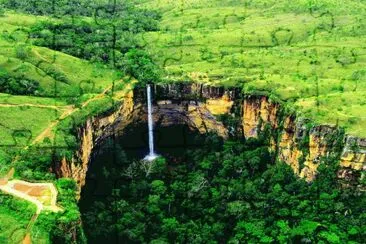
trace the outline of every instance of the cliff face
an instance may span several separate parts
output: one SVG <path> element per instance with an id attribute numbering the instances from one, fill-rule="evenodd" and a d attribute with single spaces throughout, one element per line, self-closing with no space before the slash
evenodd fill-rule
<path id="1" fill-rule="evenodd" d="M 321 125 L 313 126 L 309 122 L 294 115 L 284 115 L 280 104 L 272 101 L 266 96 L 248 96 L 244 98 L 238 89 L 225 89 L 221 87 L 212 87 L 195 84 L 167 84 L 165 85 L 156 85 L 152 88 L 154 100 L 154 123 L 159 126 L 166 126 L 178 124 L 184 124 L 201 133 L 213 131 L 226 138 L 231 134 L 242 135 L 246 138 L 258 137 L 265 128 L 270 129 L 270 139 L 272 151 L 276 151 L 278 159 L 290 165 L 295 173 L 309 181 L 314 179 L 320 160 L 329 157 L 337 157 L 337 153 L 341 152 L 339 177 L 350 179 L 364 174 L 366 167 L 366 140 L 347 136 L 344 143 L 339 141 L 343 139 L 343 135 L 339 129 L 328 125 Z M 75 153 L 73 158 L 69 161 L 64 158 L 57 168 L 56 172 L 59 177 L 73 177 L 81 188 L 84 184 L 88 165 L 95 146 L 105 138 L 114 134 L 123 133 L 123 129 L 130 123 L 139 123 L 147 121 L 146 101 L 146 89 L 135 89 L 126 96 L 118 110 L 108 115 L 89 118 L 83 127 L 78 129 L 78 137 L 80 141 L 80 149 Z M 220 115 L 225 115 L 238 121 L 237 125 L 225 125 L 216 118 Z"/>
<path id="2" fill-rule="evenodd" d="M 229 113 L 234 104 L 233 100 L 235 92 L 234 90 L 226 90 L 222 88 L 207 87 L 196 85 L 189 86 L 183 85 L 162 85 L 154 87 L 153 92 L 154 101 L 153 108 L 154 109 L 153 118 L 155 125 L 160 126 L 167 126 L 179 124 L 184 124 L 189 126 L 193 130 L 203 133 L 214 132 L 225 138 L 228 138 L 228 129 L 214 116 Z M 121 134 L 127 125 L 133 123 L 147 123 L 146 89 L 136 89 L 123 98 L 122 103 L 118 110 L 106 115 L 89 118 L 82 127 L 78 128 L 79 150 L 77 150 L 71 160 L 63 158 L 59 164 L 55 166 L 55 172 L 58 177 L 69 177 L 75 179 L 80 190 L 85 184 L 87 170 L 91 158 L 93 154 L 93 149 L 108 136 Z"/>
<path id="3" fill-rule="evenodd" d="M 268 98 L 263 96 L 249 96 L 244 99 L 243 106 L 243 115 L 242 124 L 245 138 L 253 137 L 257 137 L 259 132 L 264 129 L 264 125 L 270 125 L 271 129 L 274 130 L 278 128 L 278 120 L 279 104 L 270 102 Z"/>
<path id="4" fill-rule="evenodd" d="M 339 140 L 343 140 L 343 136 L 337 128 L 335 127 L 325 125 L 313 126 L 309 132 L 309 151 L 304 163 L 304 166 L 300 173 L 300 176 L 305 178 L 309 181 L 313 180 L 316 174 L 317 169 L 322 158 L 331 157 L 336 157 L 335 153 L 339 153 L 340 148 L 337 148 L 337 143 Z"/>
<path id="5" fill-rule="evenodd" d="M 113 125 L 118 122 L 124 124 L 128 124 L 131 117 L 131 113 L 133 109 L 133 92 L 129 92 L 124 98 L 121 105 L 118 110 L 106 115 L 96 117 L 92 117 L 87 120 L 83 126 L 77 129 L 78 133 L 78 138 L 80 142 L 79 146 L 79 150 L 77 150 L 71 160 L 64 158 L 61 160 L 60 164 L 55 167 L 56 168 L 55 172 L 58 177 L 64 177 L 73 178 L 77 183 L 80 189 L 84 185 L 89 162 L 94 148 L 100 141 L 114 133 Z"/>
<path id="6" fill-rule="evenodd" d="M 336 157 L 341 151 L 340 160 L 341 169 L 339 172 L 339 177 L 352 179 L 357 175 L 363 177 L 362 175 L 366 169 L 366 140 L 349 136 L 344 138 L 340 129 L 329 125 L 309 125 L 308 121 L 298 118 L 294 115 L 281 115 L 280 111 L 281 109 L 279 104 L 274 102 L 269 101 L 267 97 L 257 97 L 249 96 L 244 99 L 243 110 L 243 118 L 242 122 L 244 130 L 244 135 L 246 138 L 251 137 L 257 137 L 259 132 L 263 130 L 265 124 L 269 125 L 272 131 L 277 130 L 278 138 L 271 138 L 273 148 L 278 147 L 277 155 L 278 159 L 290 165 L 295 173 L 309 181 L 313 180 L 316 175 L 317 169 L 321 160 L 331 157 Z M 344 144 L 343 148 L 339 146 Z"/>
<path id="7" fill-rule="evenodd" d="M 193 130 L 203 133 L 214 132 L 227 139 L 230 128 L 225 127 L 223 123 L 218 120 L 216 116 L 227 114 L 233 116 L 237 116 L 231 111 L 235 102 L 239 97 L 239 91 L 235 89 L 225 89 L 221 87 L 211 87 L 198 84 L 168 84 L 164 85 L 155 85 L 152 90 L 154 99 L 154 103 L 153 107 L 154 111 L 153 116 L 154 121 L 157 126 L 168 126 L 176 124 L 184 124 L 189 126 Z M 137 120 L 146 122 L 147 118 L 146 103 L 146 92 L 143 88 L 135 91 L 135 111 L 141 115 L 134 116 Z"/>
<path id="8" fill-rule="evenodd" d="M 343 136 L 337 128 L 331 126 L 323 125 L 314 126 L 311 128 L 307 128 L 306 121 L 302 120 L 296 121 L 295 116 L 287 116 L 284 120 L 282 133 L 280 134 L 278 158 L 288 164 L 293 168 L 294 172 L 309 181 L 313 180 L 314 178 L 321 159 L 325 157 L 336 157 L 336 154 L 339 149 L 336 142 L 343 139 Z"/>
<path id="9" fill-rule="evenodd" d="M 296 174 L 300 175 L 300 166 L 299 159 L 303 156 L 303 152 L 298 148 L 305 135 L 306 129 L 301 123 L 294 121 L 297 119 L 293 116 L 289 116 L 284 119 L 283 126 L 282 134 L 280 138 L 278 148 L 279 148 L 278 159 L 290 165 Z"/>
<path id="10" fill-rule="evenodd" d="M 347 136 L 345 146 L 342 153 L 340 164 L 342 168 L 339 172 L 339 177 L 351 180 L 354 176 L 356 171 L 361 177 L 365 177 L 366 167 L 366 139 L 357 138 L 352 136 Z"/>

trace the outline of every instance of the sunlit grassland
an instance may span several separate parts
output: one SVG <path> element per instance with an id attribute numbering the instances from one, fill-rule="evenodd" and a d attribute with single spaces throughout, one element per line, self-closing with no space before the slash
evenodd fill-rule
<path id="1" fill-rule="evenodd" d="M 292 108 L 295 104 L 300 116 L 310 117 L 320 123 L 338 124 L 347 128 L 348 133 L 366 136 L 366 128 L 363 118 L 366 111 L 365 99 L 366 85 L 365 79 L 366 47 L 366 21 L 363 17 L 366 12 L 365 4 L 358 1 L 336 1 L 328 0 L 315 3 L 315 7 L 309 9 L 309 1 L 302 0 L 290 1 L 215 1 L 197 0 L 177 1 L 162 0 L 158 1 L 137 1 L 141 6 L 162 10 L 161 31 L 144 34 L 141 38 L 142 43 L 153 57 L 166 71 L 165 81 L 192 81 L 220 85 L 235 85 L 243 87 L 246 93 L 264 93 L 273 98 L 284 100 Z M 115 73 L 101 65 L 92 64 L 65 54 L 53 51 L 46 48 L 32 46 L 25 37 L 23 31 L 16 28 L 28 28 L 38 21 L 46 19 L 27 15 L 8 13 L 1 19 L 3 24 L 0 30 L 12 33 L 16 40 L 12 42 L 1 37 L 0 64 L 15 75 L 23 74 L 30 78 L 39 81 L 46 94 L 57 101 L 49 101 L 53 104 L 66 100 L 73 101 L 84 93 L 99 93 L 116 79 Z M 23 60 L 16 57 L 15 47 L 25 42 L 30 49 L 29 56 Z M 68 78 L 69 82 L 61 82 L 46 73 L 50 67 Z"/>
<path id="2" fill-rule="evenodd" d="M 46 17 L 37 17 L 29 15 L 23 15 L 11 12 L 7 12 L 4 17 L 0 17 L 1 24 L 0 30 L 3 34 L 0 39 L 0 66 L 15 76 L 19 76 L 23 75 L 31 79 L 37 80 L 41 85 L 44 91 L 42 95 L 46 96 L 66 98 L 71 97 L 76 97 L 86 92 L 84 88 L 87 88 L 87 93 L 98 93 L 113 83 L 117 78 L 117 72 L 102 65 L 94 64 L 84 60 L 79 59 L 69 55 L 42 47 L 33 46 L 29 37 L 29 27 L 39 21 L 46 20 Z M 17 48 L 22 48 L 26 51 L 26 56 L 21 58 L 16 55 Z M 66 78 L 63 80 L 59 79 L 60 75 Z M 56 19 L 52 19 L 52 21 L 62 21 Z"/>
<path id="3" fill-rule="evenodd" d="M 49 108 L 42 108 L 27 106 L 20 106 L 18 107 L 0 107 L 1 121 L 0 128 L 1 144 L 4 145 L 15 146 L 19 147 L 28 145 L 31 141 L 35 139 L 42 131 L 46 129 L 48 125 L 58 119 L 61 114 L 61 111 L 55 109 Z"/>
<path id="4" fill-rule="evenodd" d="M 9 145 L 26 146 L 33 140 L 53 122 L 57 120 L 67 107 L 79 104 L 85 99 L 90 98 L 115 84 L 115 89 L 119 89 L 121 81 L 116 71 L 103 65 L 91 63 L 66 54 L 45 48 L 32 45 L 28 36 L 29 27 L 40 21 L 48 19 L 47 17 L 24 15 L 12 12 L 6 12 L 5 16 L 0 17 L 1 24 L 0 27 L 1 36 L 0 37 L 0 68 L 4 70 L 9 74 L 16 77 L 25 77 L 39 82 L 41 91 L 37 96 L 20 96 L 5 94 L 0 94 L 0 115 L 1 113 L 0 129 L 1 145 Z M 17 48 L 21 48 L 26 51 L 26 55 L 22 57 L 17 56 Z M 18 106 L 7 106 L 5 105 L 20 105 Z M 18 133 L 18 138 L 14 135 Z M 59 77 L 65 77 L 60 80 Z"/>
<path id="5" fill-rule="evenodd" d="M 67 106 L 67 104 L 65 101 L 58 99 L 44 97 L 28 96 L 16 96 L 4 93 L 0 93 L 0 106 L 3 104 L 18 105 L 27 104 L 31 104 L 37 106 L 37 105 L 54 106 Z"/>
<path id="6" fill-rule="evenodd" d="M 169 1 L 160 1 L 154 7 L 151 1 L 144 1 L 143 5 L 160 9 L 164 12 L 160 32 L 146 34 L 141 37 L 141 41 L 148 44 L 148 50 L 155 59 L 168 72 L 164 81 L 192 81 L 220 85 L 240 85 L 246 93 L 264 93 L 274 98 L 283 100 L 290 107 L 296 108 L 300 116 L 309 117 L 319 123 L 337 124 L 345 127 L 348 133 L 366 137 L 365 115 L 366 111 L 366 21 L 364 17 L 366 13 L 366 4 L 358 1 L 326 1 L 316 2 L 313 8 L 309 9 L 309 1 L 253 1 L 249 2 L 239 1 L 195 1 L 191 0 L 180 5 Z"/>

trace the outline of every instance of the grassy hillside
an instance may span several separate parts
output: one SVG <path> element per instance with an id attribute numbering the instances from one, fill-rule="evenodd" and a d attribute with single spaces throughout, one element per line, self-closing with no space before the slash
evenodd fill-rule
<path id="1" fill-rule="evenodd" d="M 89 117 L 100 113 L 116 106 L 123 93 L 131 88 L 131 79 L 122 79 L 125 63 L 121 61 L 128 50 L 136 47 L 145 50 L 163 70 L 163 82 L 191 81 L 216 85 L 242 87 L 246 94 L 265 94 L 274 99 L 283 101 L 291 110 L 318 123 L 336 124 L 345 127 L 347 133 L 366 138 L 366 6 L 366 2 L 361 0 L 244 0 L 133 0 L 134 5 L 156 12 L 147 12 L 140 15 L 133 12 L 133 17 L 103 15 L 103 22 L 92 17 L 93 9 L 87 9 L 75 19 L 68 16 L 54 16 L 50 8 L 41 16 L 21 10 L 0 10 L 0 176 L 7 174 L 11 168 L 15 168 L 15 177 L 31 181 L 55 181 L 55 175 L 48 173 L 57 147 L 64 155 L 77 146 L 76 136 L 72 135 L 72 128 L 79 126 Z M 16 238 L 16 243 L 23 238 L 34 209 L 18 199 L 8 199 L 0 194 L 0 243 Z M 79 214 L 74 201 L 75 186 L 64 183 L 69 198 L 63 207 L 68 210 L 63 216 L 43 213 L 31 231 L 32 239 L 47 242 L 51 224 L 56 222 L 63 227 L 64 219 L 79 227 Z M 60 32 L 53 44 L 49 37 L 56 37 L 49 33 L 52 28 Z M 116 43 L 110 44 L 113 37 L 110 33 L 120 35 Z M 135 55 L 136 60 L 143 64 L 145 56 Z M 160 19 L 158 31 L 155 25 Z M 2 3 L 11 1 L 0 0 L 0 8 Z M 90 1 L 82 1 L 86 6 Z M 152 77 L 141 75 L 143 79 Z"/>
<path id="2" fill-rule="evenodd" d="M 308 117 L 319 123 L 337 124 L 345 127 L 348 133 L 366 137 L 365 121 L 366 101 L 363 95 L 366 89 L 365 48 L 366 21 L 363 17 L 366 12 L 365 3 L 358 1 L 307 1 L 299 0 L 290 2 L 286 1 L 178 1 L 136 1 L 140 6 L 151 9 L 156 9 L 162 13 L 162 18 L 159 32 L 137 34 L 141 46 L 145 47 L 154 59 L 165 70 L 164 81 L 191 81 L 223 85 L 241 85 L 247 93 L 264 93 L 287 102 L 304 117 Z M 7 12 L 5 16 L 1 18 L 3 35 L 1 41 L 3 47 L 0 52 L 1 67 L 6 69 L 10 74 L 18 77 L 23 75 L 40 83 L 39 95 L 74 100 L 85 92 L 85 88 L 94 93 L 100 92 L 116 79 L 116 73 L 102 65 L 92 64 L 60 52 L 53 51 L 47 48 L 25 45 L 34 41 L 27 37 L 29 29 L 38 22 L 50 19 L 46 17 L 35 17 Z M 95 21 L 84 16 L 84 21 L 91 22 Z M 60 23 L 60 19 L 52 19 L 52 22 Z"/>
<path id="3" fill-rule="evenodd" d="M 165 77 L 166 81 L 188 80 L 223 85 L 236 84 L 242 86 L 247 93 L 263 92 L 273 97 L 289 102 L 290 107 L 299 107 L 300 115 L 311 118 L 319 123 L 338 124 L 345 127 L 348 133 L 366 137 L 366 99 L 364 95 L 366 91 L 366 21 L 364 17 L 366 13 L 366 4 L 361 1 L 306 1 L 302 0 L 290 1 L 193 1 L 178 2 L 166 1 L 144 1 L 143 6 L 160 9 L 163 13 L 160 32 L 141 35 L 141 42 L 147 44 L 147 48 L 159 64 L 164 66 L 167 72 Z"/>
<path id="4" fill-rule="evenodd" d="M 82 91 L 82 86 L 89 84 L 93 89 L 89 92 L 101 92 L 103 88 L 111 84 L 116 74 L 113 70 L 105 68 L 101 65 L 93 64 L 66 54 L 58 52 L 45 48 L 32 45 L 30 37 L 30 27 L 38 21 L 43 21 L 47 17 L 39 17 L 28 15 L 24 15 L 8 12 L 1 19 L 3 24 L 0 29 L 3 34 L 0 43 L 2 47 L 0 53 L 0 59 L 1 67 L 14 76 L 25 76 L 30 79 L 37 80 L 42 88 L 39 95 L 53 97 L 75 97 L 86 91 Z M 56 20 L 48 18 L 49 21 L 56 21 Z"/>
<path id="5" fill-rule="evenodd" d="M 89 116 L 109 109 L 114 105 L 113 92 L 123 88 L 127 83 L 119 78 L 116 70 L 101 64 L 93 64 L 87 61 L 50 49 L 33 45 L 29 38 L 29 29 L 38 21 L 59 21 L 48 17 L 27 15 L 8 11 L 1 17 L 0 36 L 0 135 L 0 177 L 6 176 L 11 168 L 15 168 L 15 177 L 30 180 L 43 180 L 54 181 L 54 176 L 48 173 L 52 160 L 53 151 L 49 146 L 66 148 L 63 138 L 70 136 L 70 130 Z M 19 199 L 5 200 L 5 196 L 1 195 L 0 203 L 0 243 L 18 243 L 23 240 L 27 232 L 27 225 L 31 223 L 31 218 L 35 210 Z M 28 230 L 32 240 L 36 243 L 50 243 L 51 230 L 59 218 L 63 218 L 66 225 L 68 221 L 78 221 L 77 210 L 71 210 L 76 207 L 75 203 L 68 203 L 66 212 L 58 214 L 42 213 L 33 227 Z M 76 191 L 70 190 L 70 201 L 75 201 L 73 195 Z M 37 144 L 36 148 L 28 147 Z M 58 142 L 53 142 L 56 137 Z M 62 124 L 62 130 L 58 129 Z M 68 216 L 66 221 L 64 216 Z"/>
<path id="6" fill-rule="evenodd" d="M 0 122 L 0 134 L 2 138 L 2 146 L 10 146 L 14 145 L 14 134 L 17 131 L 27 131 L 29 139 L 34 139 L 38 135 L 52 122 L 56 120 L 73 105 L 88 97 L 90 98 L 95 94 L 101 93 L 113 84 L 117 85 L 120 80 L 117 80 L 117 72 L 103 65 L 93 64 L 87 61 L 79 59 L 69 55 L 42 47 L 38 47 L 31 44 L 28 38 L 29 32 L 29 27 L 37 21 L 45 20 L 46 17 L 38 17 L 29 15 L 25 15 L 9 12 L 0 18 L 2 23 L 0 30 L 3 34 L 0 39 L 1 48 L 0 51 L 0 72 L 5 73 L 10 77 L 17 79 L 22 78 L 37 81 L 39 86 L 35 94 L 30 94 L 27 96 L 15 96 L 10 94 L 0 93 L 0 112 L 3 116 Z"/>

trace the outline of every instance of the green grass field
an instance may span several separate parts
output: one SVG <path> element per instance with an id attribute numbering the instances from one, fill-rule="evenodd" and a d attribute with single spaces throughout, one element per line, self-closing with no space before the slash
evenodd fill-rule
<path id="1" fill-rule="evenodd" d="M 2 121 L 1 119 L 2 127 L 1 133 L 2 141 L 3 145 L 8 145 L 10 146 L 15 144 L 18 146 L 24 145 L 24 147 L 33 139 L 43 131 L 49 124 L 57 119 L 60 115 L 60 111 L 54 109 L 46 108 L 42 108 L 27 106 L 21 106 L 17 107 L 0 107 L 0 112 L 2 115 Z M 16 131 L 24 131 L 25 135 L 19 136 L 20 140 L 17 139 L 19 132 L 17 135 Z"/>
<path id="2" fill-rule="evenodd" d="M 220 85 L 241 85 L 247 93 L 262 91 L 273 97 L 288 103 L 289 107 L 298 106 L 300 116 L 309 117 L 319 123 L 337 124 L 346 127 L 347 133 L 366 137 L 366 95 L 366 21 L 363 17 L 366 13 L 366 4 L 359 1 L 313 1 L 314 5 L 310 10 L 308 1 L 217 1 L 191 0 L 179 4 L 169 1 L 145 1 L 142 5 L 162 9 L 163 15 L 160 32 L 141 35 L 141 41 L 148 44 L 148 49 L 157 62 L 167 70 L 166 81 L 184 81 L 189 80 Z"/>
<path id="3" fill-rule="evenodd" d="M 12 244 L 21 243 L 25 235 L 27 226 L 32 217 L 36 210 L 35 205 L 22 200 L 11 197 L 0 192 L 0 202 L 1 200 L 0 209 L 0 242 Z"/>

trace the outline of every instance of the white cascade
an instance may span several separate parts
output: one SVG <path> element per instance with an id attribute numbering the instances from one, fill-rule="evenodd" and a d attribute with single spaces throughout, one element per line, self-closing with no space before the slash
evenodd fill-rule
<path id="1" fill-rule="evenodd" d="M 154 135 L 153 130 L 154 128 L 152 115 L 153 111 L 151 97 L 151 87 L 148 83 L 147 88 L 147 95 L 148 113 L 148 128 L 149 146 L 149 154 L 143 159 L 150 161 L 151 161 L 157 158 L 158 156 L 154 151 Z"/>

